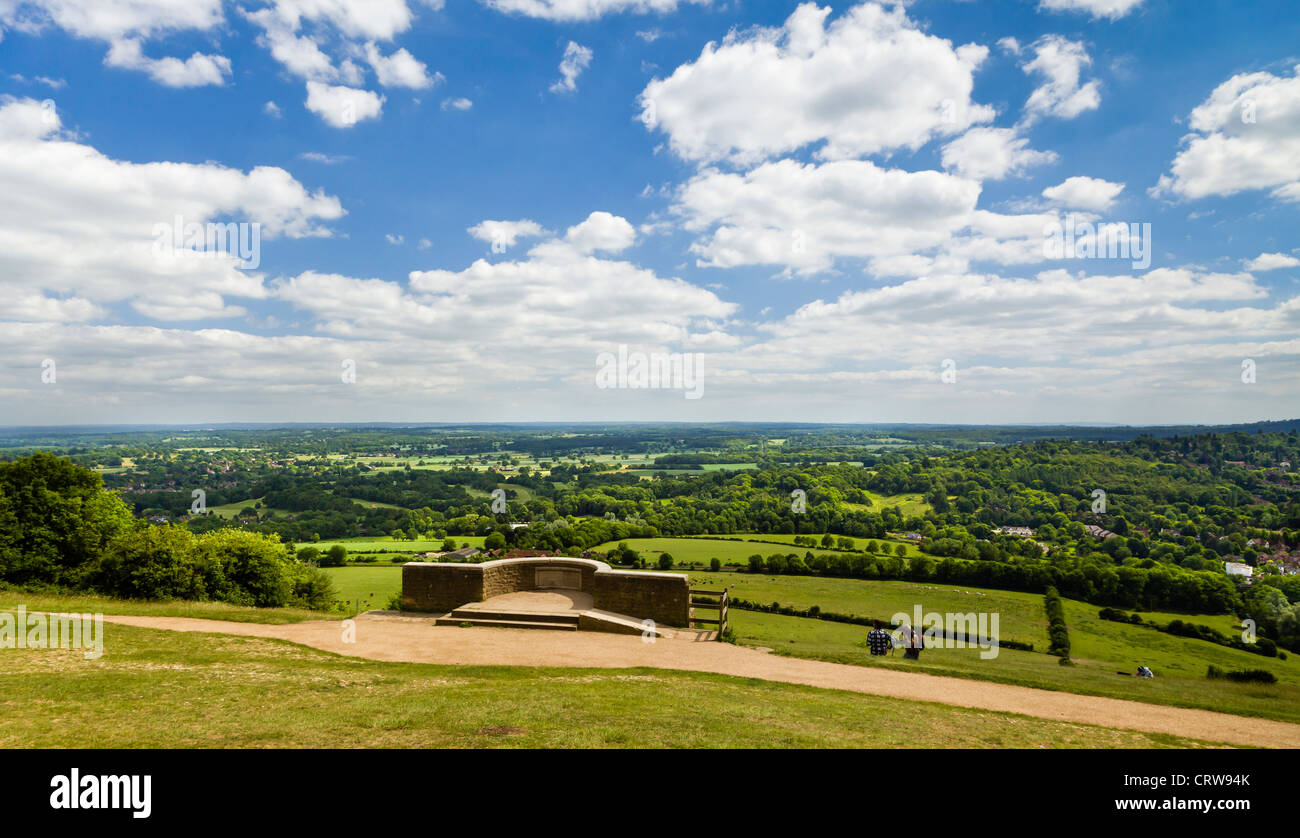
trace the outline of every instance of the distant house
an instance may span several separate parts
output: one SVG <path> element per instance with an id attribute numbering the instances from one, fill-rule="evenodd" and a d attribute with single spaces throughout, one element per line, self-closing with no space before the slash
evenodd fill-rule
<path id="1" fill-rule="evenodd" d="M 1254 568 L 1248 564 L 1237 562 L 1224 562 L 1225 572 L 1229 575 L 1247 577 L 1252 577 Z"/>
<path id="2" fill-rule="evenodd" d="M 1085 529 L 1088 534 L 1099 539 L 1104 540 L 1117 535 L 1117 534 L 1113 532 L 1096 525 L 1085 525 Z"/>
<path id="3" fill-rule="evenodd" d="M 902 534 L 902 538 L 907 541 L 920 542 L 924 541 L 924 536 L 916 532 L 908 532 Z"/>
<path id="4" fill-rule="evenodd" d="M 996 532 L 1001 534 L 1022 537 L 1032 537 L 1035 532 L 1033 528 L 1020 526 L 1007 526 L 997 528 Z"/>

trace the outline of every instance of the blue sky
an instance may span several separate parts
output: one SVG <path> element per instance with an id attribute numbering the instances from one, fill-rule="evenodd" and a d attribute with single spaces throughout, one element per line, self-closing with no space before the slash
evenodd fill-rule
<path id="1" fill-rule="evenodd" d="M 62 0 L 0 3 L 0 291 L 11 302 L 1 314 L 0 423 L 272 421 L 751 420 L 1184 423 L 1290 418 L 1300 405 L 1300 79 L 1300 17 L 1284 2 L 1182 4 L 1169 0 L 926 0 L 835 5 L 657 0 L 259 0 Z M 257 267 L 157 251 L 157 226 L 182 222 L 260 224 Z M 622 346 L 633 356 L 675 354 L 699 363 L 703 395 L 686 399 L 687 386 L 602 388 L 595 373 Z M 1052 224 L 1121 224 L 1149 248 L 1150 260 L 1049 258 L 1043 233 Z"/>

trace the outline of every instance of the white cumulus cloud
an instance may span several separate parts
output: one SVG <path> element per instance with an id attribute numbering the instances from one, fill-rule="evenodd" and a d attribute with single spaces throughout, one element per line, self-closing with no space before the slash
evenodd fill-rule
<path id="1" fill-rule="evenodd" d="M 819 157 L 837 159 L 903 148 L 916 149 L 934 137 L 960 133 L 973 124 L 992 120 L 994 109 L 971 101 L 973 74 L 986 57 L 988 48 L 974 44 L 959 46 L 922 30 L 907 17 L 905 9 L 869 2 L 852 8 L 827 25 L 832 9 L 805 2 L 779 27 L 731 31 L 720 44 L 709 43 L 696 60 L 679 66 L 669 77 L 652 81 L 641 93 L 642 118 L 648 128 L 663 130 L 674 153 L 691 161 L 730 161 L 747 164 L 817 144 Z"/>

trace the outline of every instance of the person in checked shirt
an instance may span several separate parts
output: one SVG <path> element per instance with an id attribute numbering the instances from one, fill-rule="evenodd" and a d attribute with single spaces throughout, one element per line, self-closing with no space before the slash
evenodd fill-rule
<path id="1" fill-rule="evenodd" d="M 886 655 L 893 649 L 893 641 L 891 635 L 883 629 L 881 621 L 874 621 L 874 628 L 868 633 L 867 638 L 871 655 L 876 656 L 881 656 Z"/>

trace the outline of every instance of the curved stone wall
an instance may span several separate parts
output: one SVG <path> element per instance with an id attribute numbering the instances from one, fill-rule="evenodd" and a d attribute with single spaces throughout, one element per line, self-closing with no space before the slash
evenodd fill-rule
<path id="1" fill-rule="evenodd" d="M 445 613 L 470 603 L 517 591 L 547 589 L 538 585 L 540 571 L 542 581 L 570 588 L 578 581 L 578 589 L 592 595 L 594 609 L 626 615 L 639 620 L 650 619 L 667 626 L 685 627 L 689 619 L 689 581 L 685 574 L 615 570 L 605 563 L 589 559 L 558 557 L 528 557 L 494 560 L 478 564 L 446 563 L 409 563 L 403 566 L 402 610 Z"/>

